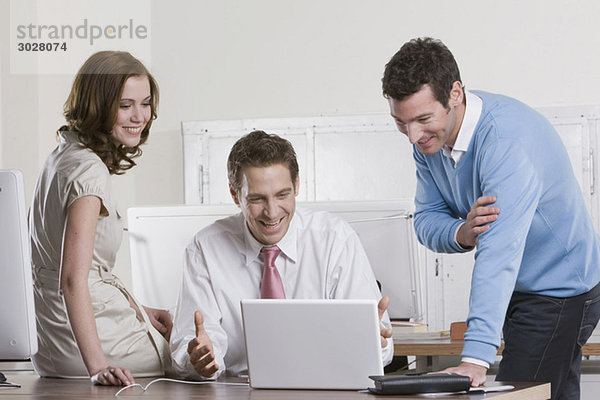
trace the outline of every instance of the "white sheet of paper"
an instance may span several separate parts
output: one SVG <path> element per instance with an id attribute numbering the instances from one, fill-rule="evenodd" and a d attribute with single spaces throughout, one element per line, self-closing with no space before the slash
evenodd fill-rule
<path id="1" fill-rule="evenodd" d="M 445 392 L 429 393 L 425 393 L 419 394 L 419 396 L 430 397 L 445 396 L 454 394 L 477 393 L 483 393 L 504 391 L 513 390 L 515 386 L 509 385 L 498 385 L 496 386 L 490 386 L 472 387 L 469 391 L 453 392 Z"/>

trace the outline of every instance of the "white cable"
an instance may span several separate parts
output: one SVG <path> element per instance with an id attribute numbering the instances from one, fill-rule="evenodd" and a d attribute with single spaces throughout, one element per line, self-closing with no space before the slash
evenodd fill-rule
<path id="1" fill-rule="evenodd" d="M 138 386 L 144 391 L 146 391 L 150 385 L 156 382 L 163 381 L 179 383 L 197 385 L 208 384 L 221 385 L 244 386 L 248 386 L 248 383 L 230 383 L 226 382 L 206 381 L 201 381 L 199 382 L 195 381 L 191 381 L 179 380 L 167 378 L 158 378 L 150 382 L 145 386 L 141 386 L 143 385 L 137 383 L 126 386 L 120 389 L 115 395 L 117 398 L 121 392 L 127 389 Z"/>

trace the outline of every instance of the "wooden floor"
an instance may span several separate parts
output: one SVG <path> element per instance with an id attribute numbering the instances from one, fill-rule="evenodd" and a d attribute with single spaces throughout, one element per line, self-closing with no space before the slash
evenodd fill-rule
<path id="1" fill-rule="evenodd" d="M 423 399 L 423 397 L 411 396 L 375 396 L 365 392 L 349 391 L 295 390 L 276 390 L 252 389 L 246 385 L 236 386 L 213 383 L 198 385 L 194 385 L 166 382 L 156 382 L 149 387 L 145 393 L 138 387 L 128 389 L 122 392 L 118 398 L 129 399 L 134 398 L 157 399 L 187 399 L 270 400 L 281 399 L 300 400 L 309 399 L 314 400 L 371 399 L 376 398 L 395 399 Z M 115 399 L 115 394 L 120 388 L 115 387 L 93 386 L 88 379 L 62 379 L 40 378 L 32 372 L 23 374 L 7 375 L 8 381 L 21 384 L 22 388 L 0 388 L 0 400 L 15 399 L 27 399 L 31 398 L 49 400 L 68 399 Z M 530 400 L 545 400 L 550 398 L 550 384 L 535 384 L 511 383 L 516 387 L 514 391 L 483 394 L 436 396 L 435 399 L 473 400 L 478 399 L 511 400 L 523 399 Z M 145 385 L 152 380 L 146 378 L 137 380 L 141 385 Z M 240 381 L 229 380 L 225 383 L 240 383 Z"/>

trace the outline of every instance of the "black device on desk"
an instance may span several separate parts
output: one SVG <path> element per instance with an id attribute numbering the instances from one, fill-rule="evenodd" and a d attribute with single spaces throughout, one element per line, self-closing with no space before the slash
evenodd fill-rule
<path id="1" fill-rule="evenodd" d="M 4 374 L 0 372 L 0 388 L 4 387 L 8 387 L 19 388 L 22 386 L 20 384 L 16 384 L 12 383 L 6 381 L 6 378 Z"/>
<path id="2" fill-rule="evenodd" d="M 469 377 L 455 374 L 447 374 L 410 375 L 369 376 L 374 382 L 375 388 L 369 388 L 370 392 L 376 394 L 384 394 L 397 395 L 427 393 L 450 392 L 455 392 L 468 391 L 471 385 Z"/>

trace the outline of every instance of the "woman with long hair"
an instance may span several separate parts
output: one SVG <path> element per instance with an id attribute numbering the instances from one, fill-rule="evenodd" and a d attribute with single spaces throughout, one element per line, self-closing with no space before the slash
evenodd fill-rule
<path id="1" fill-rule="evenodd" d="M 69 378 L 91 376 L 94 383 L 106 385 L 127 385 L 134 382 L 134 377 L 163 375 L 170 367 L 168 343 L 172 323 L 168 312 L 145 307 L 138 303 L 112 272 L 122 235 L 123 221 L 113 202 L 110 175 L 123 173 L 136 165 L 132 159 L 142 154 L 139 146 L 147 140 L 158 103 L 158 87 L 153 77 L 141 62 L 127 52 L 103 51 L 94 54 L 86 61 L 77 74 L 64 108 L 66 124 L 59 129 L 60 144 L 47 158 L 36 186 L 29 216 L 39 351 L 32 359 L 36 371 L 42 376 Z"/>

